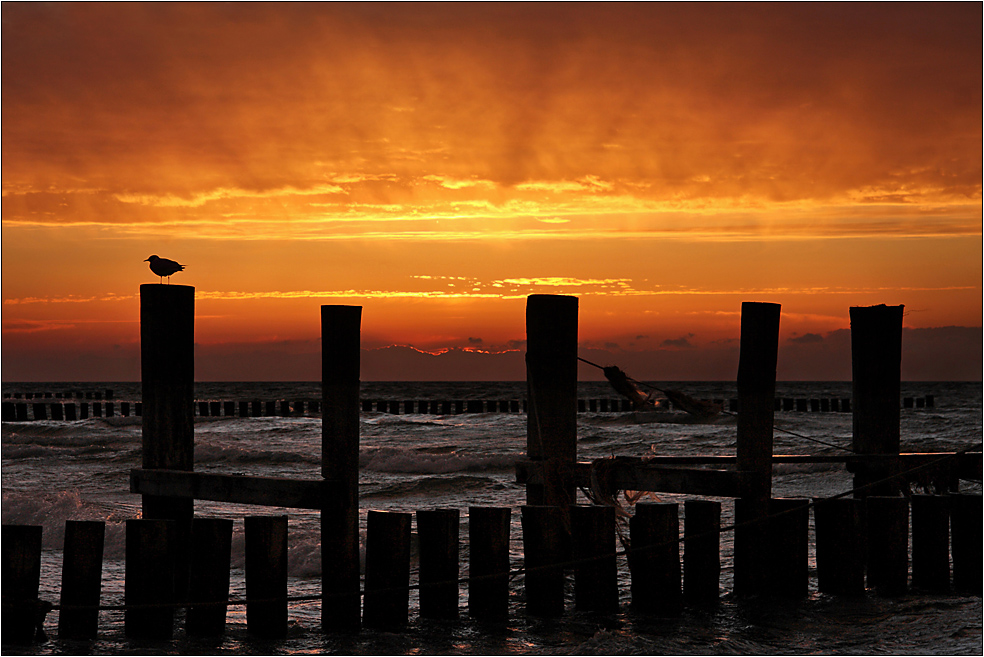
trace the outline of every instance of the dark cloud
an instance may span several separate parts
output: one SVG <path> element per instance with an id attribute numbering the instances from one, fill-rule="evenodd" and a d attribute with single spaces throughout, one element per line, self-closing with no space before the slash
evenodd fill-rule
<path id="1" fill-rule="evenodd" d="M 468 337 L 468 341 L 469 343 L 474 345 L 481 344 L 483 343 L 483 339 L 479 337 Z"/>
<path id="2" fill-rule="evenodd" d="M 678 349 L 691 349 L 695 346 L 690 342 L 689 338 L 694 337 L 693 333 L 688 335 L 673 339 L 666 339 L 661 342 L 659 346 L 664 347 Z"/>
<path id="3" fill-rule="evenodd" d="M 803 344 L 818 343 L 823 341 L 823 336 L 816 333 L 808 333 L 795 337 L 791 337 L 787 340 L 792 343 Z"/>

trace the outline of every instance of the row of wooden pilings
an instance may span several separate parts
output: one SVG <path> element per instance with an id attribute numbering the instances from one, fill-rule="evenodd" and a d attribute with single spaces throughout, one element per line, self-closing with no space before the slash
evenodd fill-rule
<path id="1" fill-rule="evenodd" d="M 8 392 L 3 394 L 3 398 L 26 399 L 39 399 L 43 398 L 48 399 L 54 398 L 75 399 L 102 399 L 111 400 L 115 397 L 113 389 L 107 389 L 95 391 L 83 391 L 79 390 L 58 392 L 51 392 L 47 391 L 41 392 Z"/>
<path id="2" fill-rule="evenodd" d="M 364 413 L 414 414 L 515 413 L 527 412 L 528 404 L 526 399 L 495 400 L 361 400 L 361 408 Z M 320 402 L 316 400 L 252 400 L 226 401 L 204 400 L 195 402 L 196 415 L 203 417 L 286 417 L 320 413 Z M 103 417 L 115 417 L 117 405 L 112 402 L 93 402 L 90 409 L 89 403 L 3 402 L 2 417 L 4 422 L 23 422 L 37 420 L 72 421 Z M 776 398 L 774 411 L 821 412 L 851 412 L 851 398 Z M 635 410 L 630 399 L 591 398 L 577 400 L 578 412 L 631 412 Z M 935 399 L 933 395 L 918 398 L 908 397 L 902 398 L 902 408 L 935 408 Z M 142 403 L 122 401 L 117 404 L 119 417 L 142 416 Z M 726 410 L 733 413 L 738 412 L 738 399 L 727 399 Z M 672 402 L 667 400 L 659 410 L 673 410 Z M 725 399 L 708 399 L 725 409 Z"/>
<path id="3" fill-rule="evenodd" d="M 560 616 L 566 609 L 565 578 L 573 571 L 573 603 L 576 610 L 604 613 L 619 612 L 618 556 L 626 554 L 631 578 L 631 611 L 646 614 L 673 615 L 686 605 L 714 605 L 721 595 L 721 502 L 694 499 L 685 501 L 682 540 L 677 503 L 639 503 L 630 522 L 629 548 L 616 550 L 616 508 L 606 505 L 574 505 L 565 514 L 560 506 L 521 506 L 524 552 L 523 568 L 510 570 L 510 507 L 469 507 L 468 576 L 460 579 L 458 509 L 417 510 L 419 617 L 448 620 L 459 618 L 461 584 L 468 585 L 467 613 L 478 619 L 503 619 L 509 615 L 509 577 L 523 572 L 526 613 L 541 617 Z M 946 593 L 952 589 L 962 594 L 981 595 L 981 497 L 977 495 L 914 495 L 911 499 L 911 561 L 909 553 L 910 504 L 906 498 L 873 496 L 866 499 L 772 499 L 766 520 L 747 520 L 740 499 L 736 504 L 734 532 L 765 532 L 769 537 L 767 552 L 734 554 L 734 592 L 739 595 L 806 596 L 809 590 L 809 508 L 814 508 L 817 591 L 837 595 L 861 595 L 867 587 L 886 595 L 904 594 L 910 586 L 926 592 Z M 192 522 L 187 584 L 176 587 L 177 538 L 174 520 L 126 520 L 125 600 L 122 608 L 127 636 L 162 639 L 173 637 L 177 608 L 186 608 L 185 629 L 188 635 L 216 635 L 225 631 L 230 584 L 232 519 L 197 518 Z M 365 576 L 362 588 L 362 625 L 393 630 L 409 623 L 412 513 L 369 511 L 367 519 Z M 287 516 L 249 516 L 244 519 L 247 630 L 262 637 L 283 637 L 288 629 Z M 98 635 L 104 522 L 70 521 L 66 523 L 58 628 L 59 639 L 93 639 Z M 41 526 L 3 526 L 4 642 L 25 643 L 34 639 L 46 608 L 37 600 L 41 560 Z M 770 566 L 764 572 L 750 566 L 750 560 L 766 560 Z"/>

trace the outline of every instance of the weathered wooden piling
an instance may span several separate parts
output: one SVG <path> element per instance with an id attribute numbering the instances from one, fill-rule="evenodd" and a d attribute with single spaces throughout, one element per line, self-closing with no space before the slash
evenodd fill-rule
<path id="1" fill-rule="evenodd" d="M 683 594 L 686 601 L 691 604 L 715 604 L 719 601 L 720 589 L 720 529 L 721 503 L 709 500 L 687 500 L 684 505 L 684 546 L 683 569 Z"/>
<path id="2" fill-rule="evenodd" d="M 736 500 L 736 528 L 734 538 L 735 590 L 740 595 L 761 593 L 769 566 L 763 557 L 768 551 L 764 519 L 768 516 L 771 493 L 775 388 L 781 305 L 772 303 L 743 302 L 741 306 L 741 324 L 737 386 L 739 412 L 737 420 L 737 467 L 741 474 L 741 519 Z"/>
<path id="3" fill-rule="evenodd" d="M 933 592 L 946 592 L 950 588 L 949 537 L 949 521 L 946 496 L 916 494 L 911 496 L 912 552 L 912 587 Z"/>
<path id="4" fill-rule="evenodd" d="M 52 403 L 50 409 L 50 415 L 52 420 L 59 421 L 63 420 L 64 416 L 63 410 L 64 410 L 63 404 L 59 403 Z"/>
<path id="5" fill-rule="evenodd" d="M 619 595 L 617 583 L 616 540 L 616 525 L 615 510 L 614 506 L 590 505 L 574 505 L 570 507 L 572 552 L 574 563 L 574 586 L 575 606 L 578 610 L 611 613 L 618 611 Z"/>
<path id="6" fill-rule="evenodd" d="M 0 581 L 3 601 L 2 624 L 3 643 L 28 644 L 34 640 L 37 620 L 41 565 L 42 527 L 30 525 L 3 525 L 0 546 L 2 550 L 2 577 Z"/>
<path id="7" fill-rule="evenodd" d="M 788 498 L 773 498 L 769 504 L 769 518 L 767 528 L 767 536 L 768 544 L 766 589 L 770 594 L 789 597 L 807 596 L 809 584 L 809 566 L 808 559 L 809 535 L 809 513 L 810 503 L 808 499 Z"/>
<path id="8" fill-rule="evenodd" d="M 867 548 L 867 586 L 884 595 L 899 595 L 905 593 L 908 585 L 909 567 L 908 547 L 909 531 L 909 505 L 906 497 L 867 496 L 866 502 Z"/>
<path id="9" fill-rule="evenodd" d="M 363 623 L 368 627 L 383 629 L 396 629 L 407 624 L 409 617 L 409 598 L 411 514 L 395 512 L 369 511 L 367 517 L 365 585 Z"/>
<path id="10" fill-rule="evenodd" d="M 950 510 L 950 524 L 953 585 L 956 592 L 980 596 L 982 592 L 982 532 L 982 496 L 978 494 L 954 494 L 949 496 Z"/>
<path id="11" fill-rule="evenodd" d="M 265 416 L 269 417 L 273 417 L 277 415 L 277 406 L 275 401 L 266 401 L 265 404 Z"/>
<path id="12" fill-rule="evenodd" d="M 127 519 L 126 524 L 126 547 L 124 597 L 125 604 L 124 629 L 126 635 L 134 638 L 171 639 L 173 631 L 174 611 L 174 559 L 173 545 L 176 521 L 155 519 Z"/>
<path id="13" fill-rule="evenodd" d="M 223 401 L 223 411 L 225 416 L 230 417 L 234 416 L 236 411 L 236 402 L 232 401 Z"/>
<path id="14" fill-rule="evenodd" d="M 147 469 L 161 469 L 193 471 L 194 464 L 194 287 L 178 285 L 144 284 L 140 286 L 142 412 L 142 468 Z M 177 594 L 181 595 L 188 589 L 188 555 L 194 500 L 145 495 L 142 499 L 142 519 L 175 520 L 173 548 L 176 560 L 175 585 Z"/>
<path id="15" fill-rule="evenodd" d="M 420 616 L 425 618 L 454 619 L 458 618 L 459 578 L 459 509 L 437 509 L 435 510 L 417 510 L 416 517 L 419 545 L 419 577 L 420 581 L 419 608 Z"/>
<path id="16" fill-rule="evenodd" d="M 525 505 L 521 507 L 525 569 L 525 589 L 527 614 L 543 617 L 554 617 L 562 615 L 564 610 L 564 574 L 563 563 L 570 552 L 570 539 L 563 509 L 557 506 Z"/>
<path id="17" fill-rule="evenodd" d="M 841 499 L 814 499 L 815 542 L 818 590 L 822 593 L 838 595 L 859 595 L 864 593 L 864 560 L 860 500 L 839 498 Z"/>
<path id="18" fill-rule="evenodd" d="M 631 578 L 632 609 L 639 612 L 666 615 L 676 614 L 681 610 L 682 602 L 678 507 L 677 503 L 638 503 L 634 514 L 630 521 L 630 539 L 629 563 Z"/>
<path id="19" fill-rule="evenodd" d="M 86 402 L 81 402 L 79 406 L 80 419 L 83 420 L 88 419 L 90 414 L 89 411 L 89 404 Z"/>
<path id="20" fill-rule="evenodd" d="M 903 306 L 878 305 L 869 307 L 850 307 L 852 357 L 852 391 L 854 403 L 852 450 L 858 454 L 898 454 L 900 447 L 900 409 Z M 882 467 L 867 466 L 854 474 L 855 497 L 863 497 L 868 495 L 895 496 L 901 491 L 900 481 L 892 476 L 898 473 L 896 464 L 886 462 Z"/>
<path id="21" fill-rule="evenodd" d="M 278 638 L 286 635 L 288 625 L 287 602 L 287 566 L 288 546 L 287 542 L 288 516 L 248 516 L 244 519 L 245 539 L 245 562 L 247 631 L 265 638 Z"/>
<path id="22" fill-rule="evenodd" d="M 469 581 L 468 609 L 471 616 L 482 619 L 496 619 L 506 617 L 508 613 L 509 579 L 509 543 L 511 511 L 510 507 L 469 507 Z"/>
<path id="23" fill-rule="evenodd" d="M 576 437 L 577 425 L 577 351 L 578 297 L 553 295 L 529 295 L 526 308 L 527 344 L 526 360 L 529 406 L 527 426 L 527 455 L 531 460 L 543 462 L 543 482 L 526 485 L 527 504 L 537 506 L 559 506 L 566 517 L 568 506 L 575 502 L 576 489 L 571 471 L 577 457 Z"/>
<path id="24" fill-rule="evenodd" d="M 240 417 L 250 417 L 250 403 L 247 401 L 238 401 L 238 412 Z"/>
<path id="25" fill-rule="evenodd" d="M 229 597 L 231 544 L 233 525 L 232 519 L 210 518 L 195 518 L 192 523 L 191 576 L 188 600 L 205 604 L 189 606 L 186 619 L 186 627 L 188 635 L 218 635 L 224 632 Z"/>
<path id="26" fill-rule="evenodd" d="M 47 420 L 47 407 L 45 403 L 41 402 L 37 402 L 32 404 L 33 415 L 35 421 L 42 420 Z"/>
<path id="27" fill-rule="evenodd" d="M 323 569 L 322 625 L 326 629 L 350 630 L 359 628 L 361 614 L 359 540 L 359 425 L 361 306 L 325 305 L 321 307 L 322 353 L 322 473 L 326 486 L 326 501 L 321 513 L 322 563 L 331 565 Z"/>
<path id="28" fill-rule="evenodd" d="M 209 416 L 209 403 L 206 401 L 199 401 L 197 405 L 198 405 L 198 416 L 205 417 Z"/>
<path id="29" fill-rule="evenodd" d="M 258 400 L 251 401 L 251 411 L 250 415 L 253 417 L 262 417 L 262 402 Z"/>
<path id="30" fill-rule="evenodd" d="M 94 639 L 98 632 L 98 606 L 100 602 L 103 553 L 104 549 L 105 521 L 74 521 L 70 520 L 65 522 L 65 532 L 63 550 L 63 562 L 58 633 L 59 639 Z"/>

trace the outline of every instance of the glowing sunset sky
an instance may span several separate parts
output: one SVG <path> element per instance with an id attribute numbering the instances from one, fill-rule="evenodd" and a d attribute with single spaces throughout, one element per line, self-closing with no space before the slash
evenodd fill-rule
<path id="1" fill-rule="evenodd" d="M 2 372 L 4 381 L 139 379 L 138 285 L 157 281 L 143 260 L 153 253 L 187 265 L 171 282 L 196 286 L 198 379 L 317 379 L 320 304 L 363 305 L 364 379 L 523 379 L 524 297 L 532 292 L 579 295 L 581 350 L 647 379 L 734 379 L 741 301 L 782 303 L 780 379 L 850 379 L 849 306 L 906 304 L 903 373 L 907 378 L 980 379 L 982 298 L 982 34 L 980 4 L 576 4 L 61 4 L 2 4 Z M 451 350 L 442 360 L 417 353 Z"/>

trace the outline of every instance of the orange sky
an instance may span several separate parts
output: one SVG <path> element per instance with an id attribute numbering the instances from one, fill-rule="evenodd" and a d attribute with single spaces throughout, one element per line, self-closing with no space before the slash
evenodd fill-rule
<path id="1" fill-rule="evenodd" d="M 982 30 L 979 4 L 577 4 L 58 4 L 2 4 L 2 205 L 3 380 L 138 379 L 138 285 L 157 280 L 142 261 L 153 253 L 188 265 L 172 282 L 196 286 L 200 378 L 316 378 L 298 362 L 317 349 L 319 304 L 363 304 L 363 346 L 407 345 L 428 351 L 462 348 L 496 352 L 523 348 L 525 294 L 560 293 L 580 296 L 580 345 L 645 378 L 733 378 L 737 363 L 725 349 L 737 336 L 741 300 L 783 303 L 780 378 L 827 378 L 850 372 L 849 353 L 837 346 L 834 369 L 819 367 L 849 321 L 850 305 L 906 304 L 905 326 L 918 336 L 903 368 L 910 378 L 980 378 L 982 305 Z M 383 359 L 372 378 L 415 378 L 411 365 Z M 522 370 L 466 372 L 451 362 L 444 378 L 523 377 Z M 256 377 L 241 369 L 244 358 L 256 361 Z"/>

